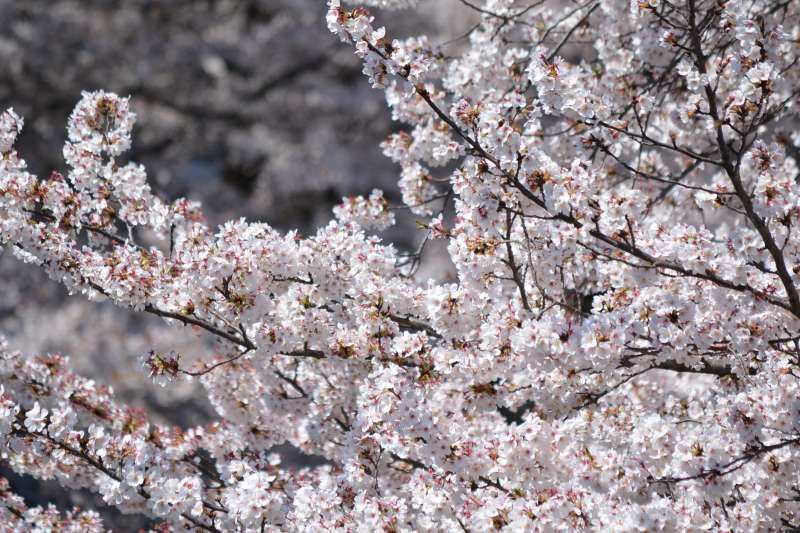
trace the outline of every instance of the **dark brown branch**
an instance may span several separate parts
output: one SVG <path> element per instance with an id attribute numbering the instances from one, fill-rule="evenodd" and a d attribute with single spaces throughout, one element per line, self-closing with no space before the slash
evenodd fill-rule
<path id="1" fill-rule="evenodd" d="M 800 438 L 796 438 L 769 445 L 760 445 L 752 448 L 746 451 L 741 455 L 715 468 L 703 471 L 694 475 L 679 477 L 666 477 L 652 480 L 651 483 L 674 484 L 694 480 L 708 480 L 724 476 L 740 469 L 757 458 L 767 453 L 789 446 L 800 444 Z"/>
<path id="2" fill-rule="evenodd" d="M 766 248 L 774 261 L 777 273 L 783 285 L 789 301 L 789 308 L 795 316 L 800 317 L 800 297 L 787 267 L 783 253 L 777 244 L 764 219 L 755 212 L 750 196 L 744 187 L 739 172 L 739 162 L 734 164 L 731 153 L 723 132 L 718 107 L 716 94 L 710 85 L 705 85 L 704 90 L 710 114 L 714 122 L 717 143 L 722 159 L 722 165 L 738 196 L 750 221 L 761 237 Z M 703 52 L 700 31 L 696 24 L 696 9 L 694 0 L 689 0 L 688 5 L 692 44 L 695 57 L 695 64 L 701 74 L 706 74 L 706 56 Z"/>

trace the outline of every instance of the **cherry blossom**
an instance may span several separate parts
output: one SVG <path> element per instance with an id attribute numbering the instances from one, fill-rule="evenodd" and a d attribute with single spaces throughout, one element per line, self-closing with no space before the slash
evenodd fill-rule
<path id="1" fill-rule="evenodd" d="M 122 511 L 147 515 L 172 526 L 211 531 L 320 530 L 386 531 L 717 530 L 775 530 L 799 527 L 797 467 L 800 450 L 800 247 L 797 240 L 797 163 L 798 6 L 790 2 L 756 1 L 526 3 L 497 0 L 461 3 L 478 21 L 461 42 L 436 46 L 425 38 L 393 39 L 366 9 L 329 1 L 327 25 L 363 61 L 366 82 L 384 91 L 398 130 L 381 147 L 397 165 L 402 206 L 389 206 L 382 192 L 343 200 L 332 221 L 306 237 L 242 219 L 209 228 L 199 206 L 182 199 L 166 203 L 149 189 L 144 168 L 123 160 L 134 119 L 127 99 L 105 92 L 85 93 L 71 117 L 64 153 L 69 171 L 36 178 L 12 146 L 23 122 L 10 110 L 0 117 L 0 236 L 23 262 L 39 267 L 76 294 L 160 317 L 180 331 L 208 334 L 217 340 L 213 355 L 149 351 L 142 370 L 167 387 L 180 380 L 199 380 L 218 417 L 213 423 L 181 429 L 155 424 L 142 412 L 118 403 L 109 388 L 73 374 L 62 355 L 24 356 L 4 345 L 0 351 L 0 431 L 6 460 L 15 471 L 94 491 Z M 420 217 L 421 247 L 408 255 L 374 233 L 390 226 L 398 207 Z M 442 240 L 456 279 L 427 280 L 415 269 L 431 239 Z M 289 469 L 274 449 L 285 442 L 324 461 L 321 466 Z M 31 514 L 67 522 L 94 517 L 38 510 Z M 13 497 L 0 491 L 16 523 L 28 519 Z"/>

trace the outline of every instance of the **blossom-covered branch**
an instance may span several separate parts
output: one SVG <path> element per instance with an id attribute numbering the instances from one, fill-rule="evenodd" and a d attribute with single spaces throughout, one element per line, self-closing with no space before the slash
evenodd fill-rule
<path id="1" fill-rule="evenodd" d="M 494 0 L 460 3 L 480 19 L 465 45 L 436 45 L 424 36 L 393 41 L 365 9 L 329 1 L 329 28 L 353 47 L 372 85 L 384 90 L 393 118 L 406 126 L 381 144 L 386 154 L 401 167 L 398 184 L 406 207 L 420 219 L 426 240 L 442 239 L 458 277 L 448 282 L 420 279 L 416 266 L 424 245 L 408 261 L 375 234 L 393 225 L 395 214 L 381 191 L 342 201 L 332 222 L 306 237 L 239 219 L 210 230 L 197 204 L 181 199 L 167 204 L 151 192 L 142 166 L 122 163 L 134 118 L 127 99 L 105 92 L 85 93 L 70 120 L 64 153 L 70 170 L 41 179 L 31 175 L 13 145 L 23 122 L 10 110 L 0 120 L 0 236 L 21 260 L 40 266 L 70 289 L 213 335 L 222 348 L 214 359 L 197 355 L 192 367 L 177 353 L 148 352 L 143 366 L 159 382 L 199 378 L 221 420 L 210 426 L 179 432 L 125 427 L 125 408 L 109 419 L 96 414 L 97 401 L 73 401 L 74 376 L 66 380 L 62 363 L 6 364 L 3 438 L 14 445 L 13 468 L 91 488 L 119 507 L 197 529 L 378 530 L 724 529 L 767 530 L 794 524 L 798 510 L 797 468 L 800 438 L 800 331 L 797 150 L 798 45 L 798 6 L 787 2 L 664 1 L 559 3 Z M 325 459 L 325 466 L 292 472 L 269 450 L 284 442 Z M 31 464 L 35 450 L 61 451 Z"/>

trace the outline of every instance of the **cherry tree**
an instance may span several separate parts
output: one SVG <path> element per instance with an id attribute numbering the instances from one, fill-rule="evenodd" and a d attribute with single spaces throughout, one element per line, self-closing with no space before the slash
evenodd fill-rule
<path id="1" fill-rule="evenodd" d="M 399 190 L 426 237 L 414 253 L 401 253 L 376 234 L 393 224 L 395 211 L 380 191 L 342 201 L 334 221 L 307 237 L 239 219 L 210 229 L 197 203 L 160 200 L 149 188 L 144 168 L 124 159 L 134 118 L 128 99 L 104 92 L 85 92 L 70 118 L 64 156 L 69 172 L 34 177 L 13 146 L 23 120 L 10 109 L 0 117 L 0 235 L 20 261 L 41 268 L 73 292 L 160 317 L 181 331 L 210 334 L 219 340 L 221 355 L 211 358 L 154 349 L 142 355 L 143 370 L 167 388 L 179 380 L 199 380 L 219 417 L 208 425 L 181 429 L 152 423 L 147 414 L 119 403 L 108 388 L 74 374 L 63 355 L 27 356 L 3 347 L 0 362 L 0 429 L 4 458 L 16 471 L 95 491 L 121 511 L 156 517 L 169 527 L 212 531 L 623 530 L 770 530 L 799 527 L 800 375 L 800 248 L 793 234 L 800 212 L 796 99 L 800 91 L 798 3 L 774 0 L 596 1 L 580 2 L 462 0 L 463 7 L 481 18 L 460 43 L 438 46 L 428 38 L 392 39 L 365 9 L 329 1 L 328 26 L 361 57 L 370 84 L 385 91 L 392 118 L 405 125 L 381 145 L 400 168 Z M 7 485 L 0 485 L 0 516 L 15 527 L 103 528 L 95 513 L 25 507 Z M 417 268 L 430 240 L 443 240 L 459 278 L 453 284 L 420 279 Z M 285 442 L 326 459 L 324 466 L 287 469 L 272 448 Z M 409 7 L 410 1 L 381 0 L 380 7 Z"/>

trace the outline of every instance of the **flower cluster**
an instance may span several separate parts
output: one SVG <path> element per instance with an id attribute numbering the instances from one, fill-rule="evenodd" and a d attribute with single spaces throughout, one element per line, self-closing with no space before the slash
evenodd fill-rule
<path id="1" fill-rule="evenodd" d="M 7 480 L 0 477 L 0 517 L 5 531 L 13 532 L 40 531 L 55 531 L 71 533 L 100 533 L 104 531 L 103 524 L 98 515 L 92 511 L 82 511 L 76 508 L 62 516 L 53 504 L 46 508 L 38 507 L 28 507 L 20 496 L 14 494 Z"/>
<path id="2" fill-rule="evenodd" d="M 373 19 L 363 7 L 350 10 L 340 7 L 340 0 L 331 0 L 327 20 L 329 28 L 344 41 L 355 42 L 356 52 L 364 63 L 364 74 L 368 76 L 373 88 L 385 87 L 394 75 L 398 75 L 411 84 L 421 82 L 429 68 L 432 61 L 431 52 L 413 38 L 405 42 L 387 39 L 385 28 L 373 28 L 371 24 Z"/>
<path id="3" fill-rule="evenodd" d="M 420 261 L 430 237 L 442 240 L 457 277 L 441 283 L 419 277 L 403 255 L 365 230 L 387 227 L 393 216 L 381 192 L 343 201 L 332 221 L 306 238 L 240 219 L 209 229 L 198 207 L 182 199 L 167 204 L 152 194 L 141 167 L 119 162 L 134 121 L 126 100 L 107 93 L 85 93 L 70 120 L 66 174 L 37 179 L 12 146 L 22 123 L 12 111 L 0 116 L 0 236 L 21 260 L 38 265 L 72 291 L 158 316 L 174 326 L 208 333 L 220 341 L 213 356 L 186 359 L 153 351 L 144 361 L 148 372 L 159 381 L 197 378 L 219 417 L 213 424 L 180 430 L 151 423 L 143 413 L 116 403 L 111 390 L 72 374 L 63 356 L 24 357 L 4 347 L 0 352 L 0 437 L 10 466 L 20 472 L 92 490 L 125 512 L 143 513 L 171 525 L 211 531 L 320 530 L 407 531 L 562 530 L 773 530 L 799 527 L 800 395 L 800 261 L 798 175 L 797 115 L 800 14 L 795 4 L 775 1 L 603 2 L 522 7 L 508 0 L 462 3 L 480 20 L 457 50 L 437 50 L 423 38 L 391 41 L 364 8 L 347 9 L 330 0 L 327 20 L 331 30 L 353 46 L 374 86 L 384 88 L 392 114 L 405 128 L 382 143 L 385 153 L 399 164 L 402 199 L 428 232 L 412 260 Z M 291 470 L 271 450 L 284 442 L 325 460 L 321 466 Z M 94 520 L 39 511 L 50 520 Z"/>
<path id="4" fill-rule="evenodd" d="M 343 203 L 335 207 L 333 211 L 337 218 L 344 223 L 349 222 L 353 222 L 358 224 L 365 229 L 372 229 L 381 231 L 393 225 L 395 221 L 394 214 L 390 209 L 388 202 L 384 197 L 382 191 L 375 189 L 367 199 L 362 196 L 343 198 Z"/>

